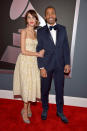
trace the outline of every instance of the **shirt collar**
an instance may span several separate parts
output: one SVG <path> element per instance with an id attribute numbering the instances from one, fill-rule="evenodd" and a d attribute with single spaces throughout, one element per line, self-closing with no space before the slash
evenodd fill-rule
<path id="1" fill-rule="evenodd" d="M 51 26 L 53 25 L 51 25 L 47 23 L 48 28 Z M 57 24 L 55 23 L 53 26 L 54 26 Z"/>

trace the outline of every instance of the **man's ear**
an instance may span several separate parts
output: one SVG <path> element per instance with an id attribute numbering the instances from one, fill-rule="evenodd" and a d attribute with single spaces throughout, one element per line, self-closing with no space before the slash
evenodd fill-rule
<path id="1" fill-rule="evenodd" d="M 55 18 L 56 23 L 57 22 L 57 18 Z"/>
<path id="2" fill-rule="evenodd" d="M 47 22 L 45 15 L 44 18 L 45 22 Z"/>

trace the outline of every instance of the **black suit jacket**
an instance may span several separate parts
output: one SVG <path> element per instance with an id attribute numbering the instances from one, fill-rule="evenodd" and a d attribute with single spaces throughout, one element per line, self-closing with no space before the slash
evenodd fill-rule
<path id="1" fill-rule="evenodd" d="M 64 26 L 57 24 L 57 30 L 55 31 L 57 31 L 56 35 L 57 33 L 56 40 L 56 44 L 54 44 L 53 40 L 47 25 L 38 29 L 37 34 L 38 43 L 37 47 L 37 51 L 41 51 L 39 50 L 44 49 L 45 51 L 44 57 L 42 58 L 37 57 L 39 58 L 37 58 L 38 62 L 38 67 L 40 68 L 44 67 L 47 71 L 51 71 L 52 69 L 56 68 L 56 67 L 60 69 L 64 69 L 64 66 L 68 64 L 69 66 L 70 62 L 70 57 L 69 48 L 67 36 L 66 30 Z"/>

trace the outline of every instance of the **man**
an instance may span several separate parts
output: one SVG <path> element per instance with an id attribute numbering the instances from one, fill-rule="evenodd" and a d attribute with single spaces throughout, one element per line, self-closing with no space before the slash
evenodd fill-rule
<path id="1" fill-rule="evenodd" d="M 57 112 L 57 116 L 59 116 L 64 123 L 68 123 L 68 120 L 63 113 L 63 99 L 64 81 L 64 72 L 67 73 L 71 72 L 70 71 L 70 58 L 68 42 L 66 30 L 64 26 L 57 24 L 56 23 L 57 20 L 56 15 L 56 11 L 54 7 L 47 7 L 45 10 L 45 16 L 46 26 L 42 27 L 43 28 L 38 29 L 37 34 L 38 43 L 37 47 L 37 51 L 39 51 L 42 49 L 46 50 L 43 58 L 38 58 L 38 65 L 40 69 L 41 77 L 41 96 L 43 111 L 41 115 L 42 120 L 46 120 L 47 119 L 48 105 L 48 99 L 49 91 L 51 87 L 52 77 L 54 80 L 55 89 L 56 95 L 56 100 Z"/>

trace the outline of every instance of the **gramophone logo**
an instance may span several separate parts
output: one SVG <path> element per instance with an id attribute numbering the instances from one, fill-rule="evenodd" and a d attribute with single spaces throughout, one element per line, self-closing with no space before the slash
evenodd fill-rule
<path id="1" fill-rule="evenodd" d="M 20 33 L 21 29 L 18 29 L 18 30 L 15 34 L 14 30 L 12 34 L 13 38 L 13 44 L 12 46 L 8 45 L 4 52 L 2 56 L 1 61 L 9 63 L 14 64 L 16 63 L 17 57 L 20 52 Z M 9 11 L 10 15 L 10 19 L 13 21 L 15 21 L 20 17 L 24 17 L 26 12 L 28 11 L 26 10 L 33 9 L 35 10 L 33 6 L 32 5 L 29 0 L 13 0 L 10 8 L 10 13 Z M 43 18 L 39 15 L 37 11 L 36 11 L 38 15 L 40 23 L 40 26 L 44 26 L 45 24 L 45 22 Z"/>

